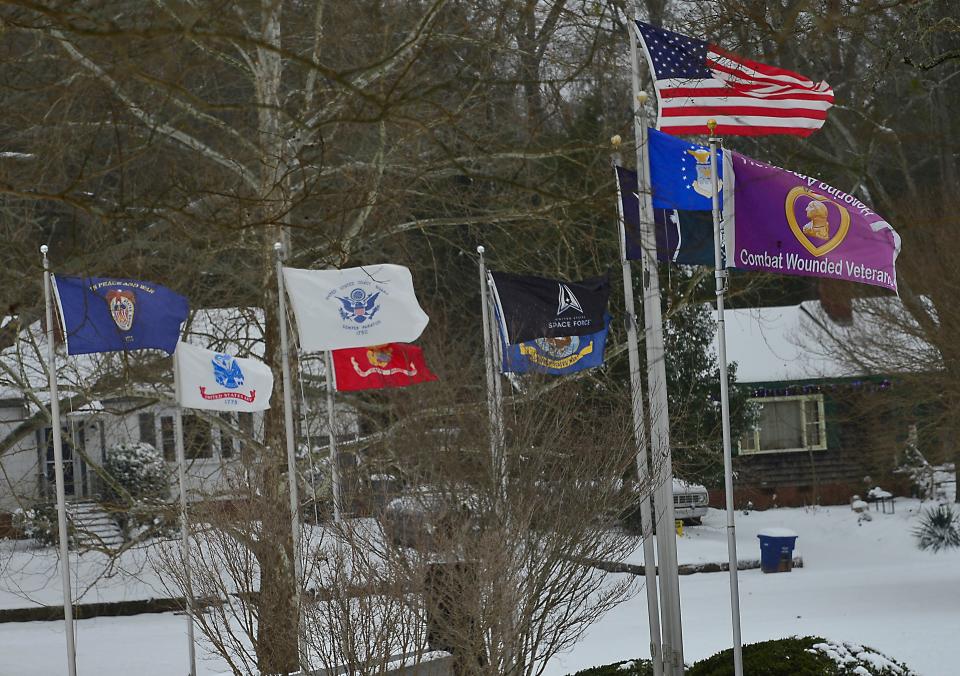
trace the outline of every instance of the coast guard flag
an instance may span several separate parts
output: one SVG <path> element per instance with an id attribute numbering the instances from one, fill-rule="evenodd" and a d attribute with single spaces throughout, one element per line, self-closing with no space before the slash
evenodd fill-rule
<path id="1" fill-rule="evenodd" d="M 189 308 L 186 298 L 160 285 L 145 281 L 125 279 L 92 277 L 82 278 L 53 275 L 53 288 L 59 313 L 63 323 L 66 350 L 68 355 L 148 349 L 160 349 L 172 355 L 176 347 L 182 323 L 186 320 Z"/>
<path id="2" fill-rule="evenodd" d="M 728 267 L 782 274 L 840 279 L 897 290 L 895 263 L 900 249 L 900 238 L 891 225 L 860 200 L 817 179 L 781 169 L 731 151 L 726 157 L 728 183 L 723 207 Z"/>
<path id="3" fill-rule="evenodd" d="M 382 264 L 338 270 L 310 270 L 283 268 L 284 282 L 296 318 L 301 350 L 318 351 L 372 346 L 395 342 L 412 342 L 420 336 L 429 319 L 418 303 L 409 269 L 401 265 Z"/>
<path id="4" fill-rule="evenodd" d="M 834 100 L 833 89 L 825 82 L 816 83 L 803 76 L 785 69 L 756 62 L 725 51 L 714 45 L 637 21 L 637 34 L 652 73 L 659 103 L 657 128 L 674 135 L 702 135 L 707 133 L 707 120 L 717 120 L 716 134 L 751 136 L 777 134 L 808 136 L 821 127 Z"/>
<path id="5" fill-rule="evenodd" d="M 240 358 L 181 342 L 176 347 L 176 364 L 180 386 L 179 403 L 185 408 L 224 411 L 251 412 L 268 409 L 273 386 L 273 375 L 268 366 L 257 359 Z"/>
<path id="6" fill-rule="evenodd" d="M 607 303 L 610 291 L 609 281 L 605 276 L 576 282 L 569 282 L 508 273 L 490 272 L 490 286 L 496 311 L 502 320 L 503 331 L 507 342 L 513 344 L 545 337 L 574 336 L 596 333 L 604 328 Z"/>
<path id="7" fill-rule="evenodd" d="M 714 256 L 712 211 L 665 209 L 654 207 L 654 218 L 657 254 L 658 260 L 691 265 L 714 265 Z M 622 167 L 616 167 L 622 209 L 627 259 L 632 260 L 641 260 L 643 256 L 636 172 Z"/>
<path id="8" fill-rule="evenodd" d="M 421 349 L 413 345 L 397 343 L 392 343 L 364 348 L 353 348 L 332 351 L 336 390 L 341 391 L 355 391 L 371 389 L 402 387 L 424 382 L 434 381 L 438 378 L 428 369 Z"/>
<path id="9" fill-rule="evenodd" d="M 609 327 L 610 317 L 606 315 L 604 328 L 596 333 L 579 336 L 562 336 L 550 338 L 541 338 L 517 344 L 506 344 L 499 314 L 497 316 L 503 356 L 502 372 L 523 374 L 533 372 L 554 375 L 563 375 L 603 365 L 605 345 Z"/>

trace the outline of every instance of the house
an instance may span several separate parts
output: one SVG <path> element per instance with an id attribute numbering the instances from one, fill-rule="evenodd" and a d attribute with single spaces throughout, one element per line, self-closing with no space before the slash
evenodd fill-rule
<path id="1" fill-rule="evenodd" d="M 836 354 L 835 343 L 824 340 L 825 330 L 835 336 L 854 330 L 869 330 L 866 314 L 855 312 L 837 322 L 817 300 L 793 306 L 726 310 L 727 359 L 737 362 L 737 384 L 747 389 L 759 412 L 756 427 L 734 441 L 735 503 L 738 507 L 751 501 L 756 507 L 846 503 L 855 494 L 863 495 L 876 484 L 901 493 L 909 488 L 894 470 L 902 461 L 906 440 L 910 432 L 912 412 L 896 410 L 888 394 L 899 386 L 897 374 L 884 372 L 883 364 L 853 366 Z M 710 503 L 723 505 L 722 489 L 712 493 Z M 909 345 L 904 348 L 933 350 L 927 345 Z M 875 302 L 897 303 L 896 299 L 871 299 Z"/>
<path id="2" fill-rule="evenodd" d="M 95 500 L 103 490 L 98 471 L 112 448 L 122 442 L 147 442 L 161 452 L 168 465 L 172 497 L 178 494 L 174 421 L 175 407 L 172 395 L 172 361 L 159 353 L 142 353 L 142 357 L 126 355 L 84 355 L 58 358 L 58 378 L 61 400 L 78 401 L 77 409 L 61 405 L 65 490 L 68 501 Z M 51 427 L 45 418 L 49 400 L 45 358 L 46 345 L 39 322 L 21 333 L 16 344 L 0 352 L 0 443 L 10 447 L 0 454 L 0 535 L 13 510 L 55 500 L 54 459 Z M 187 466 L 187 495 L 189 500 L 230 498 L 230 477 L 241 470 L 240 460 L 250 440 L 263 439 L 263 414 L 183 411 L 183 427 Z M 259 312 L 245 309 L 200 311 L 192 316 L 188 341 L 213 349 L 262 355 Z M 125 359 L 136 360 L 138 366 L 152 359 L 151 382 L 121 384 L 112 395 L 90 401 L 83 396 L 87 385 L 105 374 L 120 372 Z M 309 440 L 313 448 L 325 443 L 327 435 L 326 409 L 321 401 L 303 403 L 300 389 L 294 395 L 300 415 L 298 437 L 302 447 Z M 338 438 L 358 436 L 358 419 L 351 407 L 338 403 Z M 322 359 L 304 358 L 298 362 L 302 372 L 314 378 L 323 378 Z"/>

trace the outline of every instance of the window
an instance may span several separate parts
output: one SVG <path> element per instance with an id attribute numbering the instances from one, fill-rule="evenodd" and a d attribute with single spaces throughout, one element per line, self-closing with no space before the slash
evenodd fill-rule
<path id="1" fill-rule="evenodd" d="M 221 458 L 228 459 L 234 456 L 234 438 L 232 434 L 232 430 L 235 425 L 232 412 L 222 412 L 218 415 L 223 421 L 219 428 L 220 442 L 220 452 Z"/>
<path id="2" fill-rule="evenodd" d="M 155 448 L 157 447 L 156 422 L 154 413 L 140 413 L 138 417 L 139 431 L 139 438 L 141 442 L 149 444 Z"/>
<path id="3" fill-rule="evenodd" d="M 185 455 L 187 459 L 197 459 L 212 458 L 213 454 L 212 429 L 210 423 L 196 416 L 188 415 L 182 417 Z"/>
<path id="4" fill-rule="evenodd" d="M 756 428 L 745 433 L 740 441 L 740 450 L 741 454 L 787 452 L 826 449 L 825 422 L 823 412 L 823 396 L 813 395 L 762 398 L 751 400 L 759 405 L 759 416 Z"/>
<path id="5" fill-rule="evenodd" d="M 254 413 L 242 412 L 238 414 L 238 427 L 240 431 L 239 448 L 243 458 L 249 459 L 249 454 L 252 448 L 252 444 L 245 439 L 255 439 Z"/>
<path id="6" fill-rule="evenodd" d="M 161 416 L 160 421 L 160 426 L 162 449 L 164 459 L 169 462 L 174 462 L 177 460 L 176 453 L 176 441 L 174 419 L 172 416 Z"/>

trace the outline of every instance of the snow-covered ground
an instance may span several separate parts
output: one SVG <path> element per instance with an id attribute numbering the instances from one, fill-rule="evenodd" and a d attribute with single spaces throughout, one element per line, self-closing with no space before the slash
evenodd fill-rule
<path id="1" fill-rule="evenodd" d="M 736 515 L 740 559 L 759 559 L 758 530 L 781 526 L 797 532 L 805 567 L 788 574 L 765 575 L 758 570 L 740 572 L 742 626 L 745 643 L 783 636 L 812 634 L 870 645 L 904 662 L 924 676 L 955 675 L 960 649 L 956 636 L 960 622 L 960 551 L 931 554 L 917 550 L 910 532 L 921 506 L 917 500 L 897 499 L 896 515 L 873 513 L 873 520 L 858 527 L 856 515 L 846 506 L 803 509 L 782 509 Z M 81 674 L 165 676 L 187 673 L 184 617 L 170 613 L 77 621 L 78 666 Z M 585 667 L 648 654 L 645 596 L 642 592 L 591 627 L 581 642 L 546 666 L 548 676 L 560 676 Z M 685 658 L 689 663 L 730 646 L 729 586 L 727 573 L 703 573 L 680 577 L 683 612 Z M 0 623 L 0 676 L 42 676 L 64 673 L 63 622 Z M 43 555 L 3 552 L 7 565 L 0 569 L 0 607 L 23 606 L 25 590 L 51 604 L 59 594 L 59 578 Z M 681 563 L 727 560 L 723 513 L 712 509 L 700 527 L 688 527 L 677 545 Z M 88 599 L 149 598 L 163 589 L 157 580 L 134 560 L 128 568 L 142 572 L 120 575 L 96 586 Z M 227 672 L 224 663 L 208 656 L 201 661 L 199 673 L 208 676 Z M 642 563 L 640 547 L 629 560 Z M 14 575 L 17 569 L 33 571 L 27 577 Z"/>
<path id="2" fill-rule="evenodd" d="M 797 545 L 805 566 L 788 574 L 764 574 L 759 569 L 739 572 L 743 643 L 793 635 L 812 635 L 867 644 L 907 664 L 923 676 L 954 676 L 960 656 L 960 549 L 936 555 L 918 550 L 910 533 L 922 504 L 916 500 L 897 499 L 895 515 L 872 512 L 873 520 L 857 526 L 857 516 L 846 506 L 770 510 L 736 515 L 738 558 L 759 558 L 758 530 L 771 527 L 786 527 L 799 534 Z M 590 666 L 636 657 L 649 657 L 645 594 L 641 593 L 594 624 L 571 652 L 556 658 L 547 666 L 546 676 L 559 676 Z M 688 663 L 703 658 L 732 645 L 728 573 L 704 573 L 680 577 L 685 658 Z M 711 509 L 701 527 L 688 527 L 678 542 L 679 562 L 726 561 L 725 514 Z M 642 551 L 638 549 L 629 560 L 642 564 Z"/>

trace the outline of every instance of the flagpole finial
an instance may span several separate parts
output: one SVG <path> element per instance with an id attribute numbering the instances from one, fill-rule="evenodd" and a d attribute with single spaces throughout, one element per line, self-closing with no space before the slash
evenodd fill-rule
<path id="1" fill-rule="evenodd" d="M 639 104 L 644 105 L 648 98 L 648 94 L 644 91 L 640 91 L 636 97 Z"/>
<path id="2" fill-rule="evenodd" d="M 485 249 L 483 245 L 478 245 L 476 249 L 476 250 L 478 254 L 483 255 L 485 251 Z"/>
<path id="3" fill-rule="evenodd" d="M 45 256 L 46 256 L 49 250 L 49 247 L 45 244 L 44 244 L 40 246 L 40 253 Z"/>
<path id="4" fill-rule="evenodd" d="M 709 119 L 707 122 L 707 128 L 708 126 L 710 136 L 714 136 L 717 125 L 716 119 Z"/>
<path id="5" fill-rule="evenodd" d="M 282 243 L 278 241 L 279 242 L 275 242 L 273 247 L 275 251 L 280 252 L 282 249 Z"/>
<path id="6" fill-rule="evenodd" d="M 616 149 L 621 145 L 622 141 L 622 137 L 618 134 L 611 137 L 610 140 L 611 146 Z"/>

